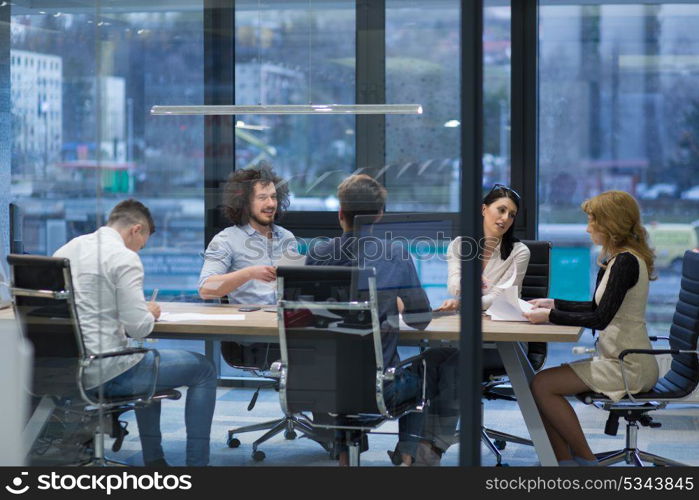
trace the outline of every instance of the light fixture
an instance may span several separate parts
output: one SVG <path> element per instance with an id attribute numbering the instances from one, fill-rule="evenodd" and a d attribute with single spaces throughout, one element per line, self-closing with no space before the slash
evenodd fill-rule
<path id="1" fill-rule="evenodd" d="M 444 127 L 449 128 L 455 128 L 460 126 L 460 122 L 457 120 L 453 119 L 444 123 Z"/>
<path id="2" fill-rule="evenodd" d="M 250 114 L 261 115 L 282 115 L 291 114 L 320 115 L 324 114 L 341 115 L 407 115 L 422 114 L 423 110 L 421 104 L 312 104 L 312 62 L 313 58 L 312 23 L 308 23 L 308 85 L 307 104 L 264 104 L 265 98 L 262 92 L 263 85 L 260 85 L 259 105 L 174 105 L 168 106 L 156 105 L 151 108 L 151 115 L 246 115 Z M 260 66 L 260 81 L 262 81 L 262 55 L 261 51 L 262 43 L 257 42 L 257 62 Z M 261 0 L 258 0 L 258 10 L 257 27 L 258 33 L 262 33 L 261 8 Z M 310 19 L 312 12 L 312 0 L 308 0 L 308 13 Z"/>
<path id="3" fill-rule="evenodd" d="M 241 120 L 237 120 L 235 126 L 238 129 L 250 130 L 261 131 L 267 130 L 271 127 L 264 125 L 254 125 L 247 123 L 246 123 Z"/>
<path id="4" fill-rule="evenodd" d="M 349 114 L 355 115 L 366 114 L 422 114 L 422 106 L 418 104 L 368 104 L 346 105 L 335 104 L 321 105 L 310 104 L 306 105 L 180 105 L 166 106 L 156 105 L 151 108 L 151 115 L 228 115 L 261 114 Z"/>

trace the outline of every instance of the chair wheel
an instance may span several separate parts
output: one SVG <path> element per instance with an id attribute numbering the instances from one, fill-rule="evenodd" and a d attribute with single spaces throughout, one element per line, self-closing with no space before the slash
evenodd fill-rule
<path id="1" fill-rule="evenodd" d="M 297 433 L 295 431 L 291 430 L 287 430 L 284 434 L 285 439 L 289 440 L 293 440 L 297 437 Z"/>
<path id="2" fill-rule="evenodd" d="M 235 448 L 239 447 L 241 443 L 240 440 L 231 436 L 231 437 L 228 438 L 227 443 L 228 447 L 231 448 Z"/>
<path id="3" fill-rule="evenodd" d="M 495 465 L 497 466 L 495 467 L 509 467 L 509 464 L 507 463 L 499 463 Z"/>
<path id="4" fill-rule="evenodd" d="M 252 457 L 254 461 L 259 462 L 264 460 L 266 456 L 264 452 L 258 450 L 253 452 Z"/>
<path id="5" fill-rule="evenodd" d="M 503 440 L 494 440 L 493 445 L 499 450 L 503 450 L 506 448 L 507 442 Z"/>

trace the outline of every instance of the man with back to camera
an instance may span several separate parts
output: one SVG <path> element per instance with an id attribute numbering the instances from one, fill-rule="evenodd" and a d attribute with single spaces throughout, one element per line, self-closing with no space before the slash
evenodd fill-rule
<path id="1" fill-rule="evenodd" d="M 226 296 L 231 304 L 276 304 L 276 270 L 274 266 L 281 256 L 298 254 L 296 239 L 291 232 L 275 224 L 283 215 L 289 203 L 288 185 L 264 163 L 256 167 L 239 170 L 230 175 L 224 190 L 224 214 L 232 225 L 218 233 L 211 241 L 206 250 L 199 282 L 199 293 L 202 298 L 210 299 Z"/>
<path id="2" fill-rule="evenodd" d="M 161 311 L 157 303 L 145 301 L 143 289 L 144 270 L 138 253 L 156 230 L 149 209 L 137 200 L 130 199 L 118 203 L 110 213 L 107 224 L 93 233 L 76 237 L 54 253 L 54 257 L 69 258 L 78 314 L 87 354 L 98 354 L 122 349 L 127 346 L 127 335 L 139 340 L 150 334 Z M 156 391 L 188 386 L 185 409 L 187 436 L 186 464 L 190 466 L 203 466 L 209 463 L 210 430 L 214 411 L 217 379 L 213 365 L 201 354 L 180 350 L 159 350 L 160 357 Z M 101 384 L 105 396 L 114 397 L 148 393 L 152 385 L 155 357 L 153 352 L 102 359 L 92 363 L 85 371 L 85 387 L 96 392 Z M 167 466 L 161 443 L 160 418 L 161 402 L 153 401 L 147 405 L 135 408 L 145 466 Z"/>
<path id="3" fill-rule="evenodd" d="M 318 244 L 309 250 L 307 265 L 329 265 L 374 267 L 376 271 L 378 310 L 381 329 L 384 369 L 394 366 L 400 361 L 398 353 L 399 311 L 407 324 L 418 329 L 425 329 L 432 318 L 429 300 L 420 282 L 412 259 L 402 246 L 389 245 L 377 251 L 376 240 L 372 238 L 372 248 L 364 253 L 359 246 L 363 244 L 353 233 L 354 216 L 359 215 L 383 215 L 387 194 L 387 190 L 367 174 L 351 175 L 339 185 L 337 192 L 340 205 L 338 219 L 343 231 L 342 236 Z M 453 440 L 457 416 L 445 419 L 440 413 L 431 418 L 426 426 L 424 414 L 410 413 L 399 419 L 399 441 L 397 449 L 404 465 L 438 465 L 441 458 L 440 450 L 432 443 L 441 437 Z M 439 402 L 439 412 L 452 411 L 457 401 L 455 369 L 457 349 L 447 348 L 428 349 L 423 353 L 427 366 L 427 384 L 426 393 L 431 400 L 441 395 L 449 405 Z M 395 381 L 384 386 L 386 400 L 396 405 L 416 398 L 420 389 L 418 381 L 421 376 L 414 370 L 404 369 L 396 372 Z M 347 452 L 340 455 L 340 465 L 347 465 Z M 433 435 L 445 433 L 449 436 Z M 369 252 L 376 257 L 369 257 Z"/>

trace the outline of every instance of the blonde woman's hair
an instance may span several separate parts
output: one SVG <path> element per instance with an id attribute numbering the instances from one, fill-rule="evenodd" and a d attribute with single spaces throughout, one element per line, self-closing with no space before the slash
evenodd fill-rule
<path id="1" fill-rule="evenodd" d="M 582 210 L 589 216 L 594 229 L 604 236 L 603 251 L 598 262 L 603 268 L 602 259 L 608 259 L 627 248 L 645 261 L 650 279 L 655 279 L 654 272 L 654 263 L 655 255 L 648 243 L 648 234 L 641 222 L 640 208 L 634 197 L 623 191 L 612 190 L 604 192 L 583 202 L 581 206 Z"/>

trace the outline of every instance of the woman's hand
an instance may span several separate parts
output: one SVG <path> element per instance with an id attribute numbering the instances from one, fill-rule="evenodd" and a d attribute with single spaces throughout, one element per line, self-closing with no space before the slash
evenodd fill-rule
<path id="1" fill-rule="evenodd" d="M 481 286 L 482 290 L 482 294 L 486 294 L 489 287 L 489 282 L 487 278 L 483 277 L 482 278 L 482 284 Z"/>
<path id="2" fill-rule="evenodd" d="M 536 308 L 552 309 L 555 307 L 554 304 L 554 299 L 547 298 L 544 298 L 540 299 L 532 299 L 527 302 L 531 304 Z"/>
<path id="3" fill-rule="evenodd" d="M 524 312 L 523 315 L 526 318 L 532 323 L 536 324 L 545 323 L 549 321 L 550 309 L 544 308 L 535 308 L 528 312 Z"/>
<path id="4" fill-rule="evenodd" d="M 452 311 L 459 310 L 460 306 L 460 300 L 458 299 L 447 299 L 434 311 Z"/>

